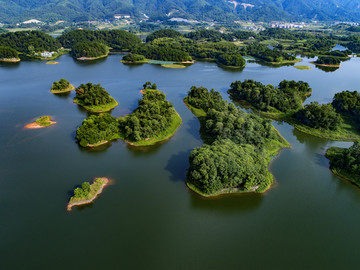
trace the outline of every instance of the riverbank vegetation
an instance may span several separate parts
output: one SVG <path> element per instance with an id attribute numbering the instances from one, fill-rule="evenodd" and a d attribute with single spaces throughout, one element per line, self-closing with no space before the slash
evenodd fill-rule
<path id="1" fill-rule="evenodd" d="M 137 54 L 130 53 L 123 56 L 122 61 L 124 63 L 134 64 L 147 63 L 149 60 L 145 58 L 145 56 L 138 54 Z"/>
<path id="2" fill-rule="evenodd" d="M 82 187 L 77 187 L 74 191 L 74 195 L 71 197 L 69 202 L 67 208 L 70 211 L 73 206 L 87 204 L 93 202 L 96 198 L 102 191 L 105 185 L 107 185 L 109 181 L 107 178 L 96 178 L 92 184 L 88 182 L 83 182 L 81 186 Z"/>
<path id="3" fill-rule="evenodd" d="M 15 49 L 5 46 L 0 46 L 0 61 L 9 62 L 16 62 L 20 61 L 19 55 L 17 51 Z"/>
<path id="4" fill-rule="evenodd" d="M 190 167 L 187 174 L 187 185 L 196 192 L 204 196 L 213 196 L 226 193 L 241 192 L 263 192 L 271 186 L 273 180 L 272 176 L 268 171 L 267 165 L 270 161 L 272 156 L 276 155 L 280 149 L 289 146 L 285 139 L 280 136 L 269 120 L 263 119 L 253 114 L 248 114 L 240 110 L 232 102 L 230 104 L 223 100 L 219 92 L 212 90 L 208 91 L 206 88 L 193 86 L 184 99 L 185 104 L 200 119 L 200 134 L 205 144 L 202 148 L 197 148 L 190 154 Z"/>
<path id="5" fill-rule="evenodd" d="M 83 107 L 87 110 L 91 112 L 104 112 L 109 111 L 118 105 L 117 101 L 109 95 L 109 93 L 99 84 L 96 85 L 89 82 L 89 83 L 85 84 L 81 84 L 80 86 L 76 88 L 76 97 L 74 98 L 74 102 Z"/>
<path id="6" fill-rule="evenodd" d="M 334 147 L 329 148 L 326 153 L 326 157 L 330 160 L 330 168 L 333 173 L 351 182 L 360 187 L 360 146 L 357 140 L 349 149 Z"/>
<path id="7" fill-rule="evenodd" d="M 75 89 L 75 87 L 69 83 L 70 82 L 63 78 L 59 80 L 61 81 L 56 81 L 53 83 L 50 91 L 53 93 L 57 94 L 60 93 L 66 93 L 71 91 Z"/>
<path id="8" fill-rule="evenodd" d="M 38 118 L 38 119 L 31 123 L 26 125 L 25 128 L 28 129 L 37 129 L 47 127 L 57 123 L 55 121 L 51 121 L 51 116 L 42 116 Z"/>

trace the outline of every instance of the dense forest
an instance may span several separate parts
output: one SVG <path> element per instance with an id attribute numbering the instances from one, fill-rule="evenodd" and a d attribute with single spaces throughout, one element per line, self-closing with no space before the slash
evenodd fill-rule
<path id="1" fill-rule="evenodd" d="M 334 96 L 332 104 L 336 110 L 336 111 L 340 113 L 344 113 L 353 116 L 358 121 L 360 121 L 359 117 L 360 115 L 360 94 L 356 91 L 342 91 L 344 92 L 336 93 Z"/>
<path id="2" fill-rule="evenodd" d="M 166 100 L 166 95 L 162 92 L 153 88 L 150 82 L 144 86 L 151 85 L 151 88 L 149 87 L 143 90 L 143 98 L 138 101 L 138 108 L 133 111 L 130 115 L 119 119 L 120 132 L 122 133 L 125 140 L 132 142 L 136 142 L 156 137 L 165 132 L 172 124 L 177 114 L 172 104 Z"/>
<path id="3" fill-rule="evenodd" d="M 0 59 L 10 59 L 14 58 L 18 59 L 19 57 L 19 55 L 17 51 L 16 50 L 9 47 L 4 46 L 0 46 Z"/>
<path id="4" fill-rule="evenodd" d="M 304 106 L 304 108 L 300 110 L 295 114 L 295 118 L 301 123 L 305 125 L 315 129 L 336 130 L 338 129 L 342 122 L 342 117 L 339 115 L 331 104 L 320 104 L 317 102 L 312 102 Z"/>
<path id="5" fill-rule="evenodd" d="M 60 81 L 55 81 L 52 85 L 51 90 L 54 90 L 59 91 L 68 89 L 70 86 L 70 82 L 63 78 L 61 78 Z"/>
<path id="6" fill-rule="evenodd" d="M 101 43 L 109 47 L 113 50 L 118 51 L 124 51 L 129 50 L 134 47 L 140 44 L 141 42 L 140 38 L 133 34 L 123 30 L 95 30 L 97 31 L 89 30 L 74 30 L 61 35 L 58 39 L 62 46 L 66 48 L 72 48 L 76 43 L 83 42 L 96 42 Z"/>
<path id="7" fill-rule="evenodd" d="M 351 147 L 347 149 L 332 147 L 327 150 L 326 155 L 330 160 L 330 167 L 332 171 L 336 174 L 349 180 L 355 184 L 360 187 L 360 146 L 357 140 Z"/>
<path id="8" fill-rule="evenodd" d="M 38 31 L 19 31 L 17 32 L 11 32 L 0 35 L 0 46 L 10 47 L 18 52 L 30 55 L 41 52 L 46 51 L 56 51 L 60 49 L 61 45 L 58 40 L 42 32 Z"/>
<path id="9" fill-rule="evenodd" d="M 119 138 L 119 128 L 117 120 L 108 113 L 104 113 L 99 115 L 91 115 L 83 121 L 81 126 L 77 128 L 76 134 L 76 138 L 81 146 L 85 147 L 89 145 L 96 145 L 103 142 L 109 141 L 113 139 Z"/>
<path id="10" fill-rule="evenodd" d="M 255 57 L 263 61 L 268 62 L 276 62 L 280 63 L 284 61 L 292 61 L 297 60 L 295 56 L 284 52 L 276 48 L 272 49 L 271 49 L 264 45 L 260 44 L 250 44 L 252 45 L 247 46 L 242 49 L 242 54 L 247 55 Z"/>
<path id="11" fill-rule="evenodd" d="M 125 62 L 130 62 L 128 63 L 135 62 L 141 62 L 146 60 L 145 56 L 137 54 L 130 53 L 125 55 L 124 55 L 122 59 Z"/>
<path id="12" fill-rule="evenodd" d="M 76 88 L 76 97 L 74 98 L 74 102 L 75 102 L 82 106 L 92 106 L 105 105 L 110 103 L 113 102 L 113 99 L 105 89 L 99 84 L 96 85 L 89 82 L 89 83 L 85 84 L 81 84 L 80 86 Z"/>
<path id="13" fill-rule="evenodd" d="M 319 56 L 317 60 L 315 62 L 316 64 L 327 65 L 340 65 L 341 62 L 339 58 L 330 56 Z"/>
<path id="14" fill-rule="evenodd" d="M 192 86 L 187 96 L 184 101 L 194 114 L 200 119 L 201 127 L 201 134 L 202 138 L 206 144 L 202 147 L 194 149 L 190 157 L 190 167 L 187 174 L 187 182 L 190 187 L 201 194 L 206 195 L 215 195 L 223 192 L 242 191 L 264 191 L 272 184 L 272 178 L 267 169 L 267 158 L 271 155 L 267 152 L 269 141 L 273 145 L 286 145 L 285 141 L 281 139 L 272 126 L 270 121 L 259 117 L 253 114 L 247 114 L 239 109 L 232 103 L 229 104 L 223 100 L 219 92 L 212 90 L 208 91 L 206 88 Z"/>
<path id="15" fill-rule="evenodd" d="M 105 45 L 101 43 L 97 42 L 92 42 L 86 41 L 88 42 L 79 42 L 75 44 L 72 46 L 71 55 L 76 59 L 84 57 L 87 58 L 95 58 L 104 56 L 108 55 L 109 51 L 108 47 Z"/>
<path id="16" fill-rule="evenodd" d="M 300 82 L 283 80 L 276 89 L 273 85 L 263 85 L 262 83 L 252 80 L 244 80 L 243 82 L 239 81 L 236 81 L 231 84 L 228 92 L 233 100 L 238 101 L 245 101 L 249 103 L 257 109 L 267 111 L 273 111 L 274 108 L 282 112 L 286 112 L 300 109 L 307 96 L 311 94 L 312 90 L 307 82 L 299 81 Z"/>

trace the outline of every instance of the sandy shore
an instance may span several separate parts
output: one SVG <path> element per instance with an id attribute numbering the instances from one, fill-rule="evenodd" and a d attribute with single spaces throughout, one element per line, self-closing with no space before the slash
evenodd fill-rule
<path id="1" fill-rule="evenodd" d="M 75 206 L 83 205 L 91 203 L 96 199 L 98 195 L 102 193 L 104 187 L 109 184 L 110 180 L 108 178 L 102 177 L 100 178 L 105 182 L 101 187 L 99 191 L 90 199 L 85 201 L 82 201 L 74 203 L 68 203 L 67 207 L 67 211 L 71 211 L 71 209 L 74 205 Z M 97 179 L 99 178 L 94 178 Z"/>
<path id="2" fill-rule="evenodd" d="M 42 126 L 35 122 L 28 124 L 24 127 L 27 129 L 38 129 L 48 127 L 48 126 Z M 50 125 L 49 126 L 50 126 L 54 124 L 56 124 L 56 122 L 54 121 L 48 121 L 52 124 Z"/>

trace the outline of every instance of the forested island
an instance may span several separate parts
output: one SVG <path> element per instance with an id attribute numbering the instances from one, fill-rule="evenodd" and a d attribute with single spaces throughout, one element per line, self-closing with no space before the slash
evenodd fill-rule
<path id="1" fill-rule="evenodd" d="M 359 143 L 357 140 L 350 148 L 346 149 L 345 148 L 333 147 L 329 148 L 326 152 L 326 156 L 330 161 L 330 168 L 333 173 L 338 176 L 351 182 L 360 187 L 360 148 Z"/>
<path id="2" fill-rule="evenodd" d="M 37 129 L 47 127 L 51 125 L 56 124 L 56 122 L 55 121 L 51 121 L 51 116 L 42 116 L 35 121 L 31 123 L 26 125 L 25 128 L 28 129 Z"/>
<path id="3" fill-rule="evenodd" d="M 340 67 L 340 64 L 341 62 L 339 58 L 330 56 L 319 56 L 317 60 L 313 63 L 316 65 L 322 66 L 335 67 Z"/>
<path id="4" fill-rule="evenodd" d="M 94 84 L 90 83 L 85 84 L 81 84 L 80 86 L 76 88 L 76 95 L 74 99 L 74 103 L 78 104 L 87 110 L 91 112 L 106 112 L 111 110 L 117 106 L 118 104 L 116 100 L 110 96 L 108 92 L 99 84 Z"/>
<path id="5" fill-rule="evenodd" d="M 278 133 L 269 120 L 263 119 L 253 114 L 248 114 L 240 110 L 232 103 L 228 103 L 223 100 L 219 92 L 201 87 L 193 86 L 184 99 L 185 104 L 200 120 L 200 134 L 205 144 L 201 147 L 194 149 L 189 157 L 190 167 L 187 173 L 187 185 L 192 190 L 203 196 L 215 196 L 228 193 L 249 192 L 265 192 L 273 184 L 273 178 L 268 169 L 268 165 L 273 156 L 277 155 L 280 149 L 290 146 L 286 140 Z"/>
<path id="6" fill-rule="evenodd" d="M 168 139 L 174 135 L 176 131 L 180 126 L 182 121 L 180 116 L 176 111 L 171 103 L 167 101 L 164 93 L 156 89 L 156 84 L 146 82 L 142 91 L 144 97 L 138 101 L 138 108 L 134 110 L 131 114 L 124 117 L 116 118 L 106 113 L 98 115 L 92 115 L 83 121 L 82 125 L 77 129 L 76 138 L 81 146 L 86 147 L 95 147 L 103 144 L 115 139 L 122 139 L 131 145 L 136 146 L 149 146 Z"/>
<path id="7" fill-rule="evenodd" d="M 97 42 L 93 42 L 85 41 L 83 42 L 79 42 L 72 46 L 71 53 L 71 54 L 75 59 L 84 61 L 85 60 L 93 60 L 103 58 L 108 56 L 109 52 L 109 48 L 105 45 L 101 43 Z"/>
<path id="8" fill-rule="evenodd" d="M 93 202 L 100 193 L 102 192 L 104 187 L 109 183 L 109 179 L 102 177 L 103 178 L 98 178 L 94 179 L 93 183 L 91 184 L 88 182 L 83 182 L 82 185 L 74 190 L 74 195 L 71 197 L 69 202 L 67 206 L 67 210 L 71 212 L 71 208 L 75 206 L 88 204 Z"/>
<path id="9" fill-rule="evenodd" d="M 328 139 L 337 140 L 353 141 L 360 139 L 359 125 L 356 121 L 358 115 L 358 108 L 360 108 L 360 95 L 356 92 L 344 92 L 335 94 L 332 104 L 320 104 L 317 102 L 311 102 L 303 107 L 302 104 L 312 91 L 307 82 L 299 81 L 299 82 L 283 80 L 276 89 L 271 85 L 266 86 L 253 80 L 246 80 L 232 83 L 228 92 L 233 100 L 246 107 L 250 106 L 253 110 L 258 111 L 262 116 L 271 118 L 277 120 L 285 121 L 301 131 L 312 135 Z"/>
<path id="10" fill-rule="evenodd" d="M 53 83 L 50 91 L 55 94 L 58 94 L 70 92 L 70 91 L 75 90 L 75 87 L 69 83 L 70 82 L 63 78 L 59 80 L 61 81 L 56 81 Z"/>

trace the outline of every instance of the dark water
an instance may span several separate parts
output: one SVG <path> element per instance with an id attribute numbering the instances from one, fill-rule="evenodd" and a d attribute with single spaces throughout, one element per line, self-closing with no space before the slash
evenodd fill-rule
<path id="1" fill-rule="evenodd" d="M 359 89 L 359 76 L 360 58 L 345 62 L 338 71 L 327 73 L 319 69 L 299 70 L 292 67 L 271 68 L 251 63 L 241 72 L 226 71 L 211 63 L 197 63 L 186 69 L 177 70 L 167 69 L 152 65 L 126 66 L 120 63 L 121 56 L 115 55 L 92 64 L 75 62 L 68 55 L 60 57 L 58 65 L 47 65 L 43 62 L 24 62 L 13 65 L 0 64 L 0 269 L 261 269 L 357 269 L 360 250 L 360 189 L 333 176 L 328 168 L 328 161 L 323 155 L 327 147 L 334 145 L 349 147 L 350 143 L 332 142 L 303 134 L 286 124 L 274 123 L 281 133 L 292 145 L 292 149 L 283 150 L 270 167 L 277 181 L 271 190 L 263 194 L 229 196 L 215 199 L 204 199 L 187 190 L 184 182 L 190 150 L 202 144 L 198 132 L 200 123 L 184 106 L 182 99 L 192 85 L 201 85 L 218 90 L 227 98 L 226 91 L 231 82 L 250 78 L 277 85 L 282 79 L 307 80 L 313 89 L 313 95 L 308 101 L 330 102 L 336 91 Z M 146 81 L 156 82 L 159 88 L 164 91 L 183 119 L 183 124 L 174 137 L 166 143 L 147 149 L 134 149 L 119 141 L 97 151 L 82 150 L 74 141 L 74 132 L 87 115 L 72 102 L 73 93 L 67 96 L 55 96 L 49 92 L 52 82 L 63 77 L 76 85 L 88 82 L 101 83 L 120 104 L 111 114 L 121 117 L 136 108 L 141 85 Z M 69 213 L 65 209 L 73 187 L 98 176 L 108 176 L 114 181 L 92 205 L 75 209 Z M 24 130 L 22 126 L 41 115 L 51 115 L 59 124 L 42 130 Z"/>

